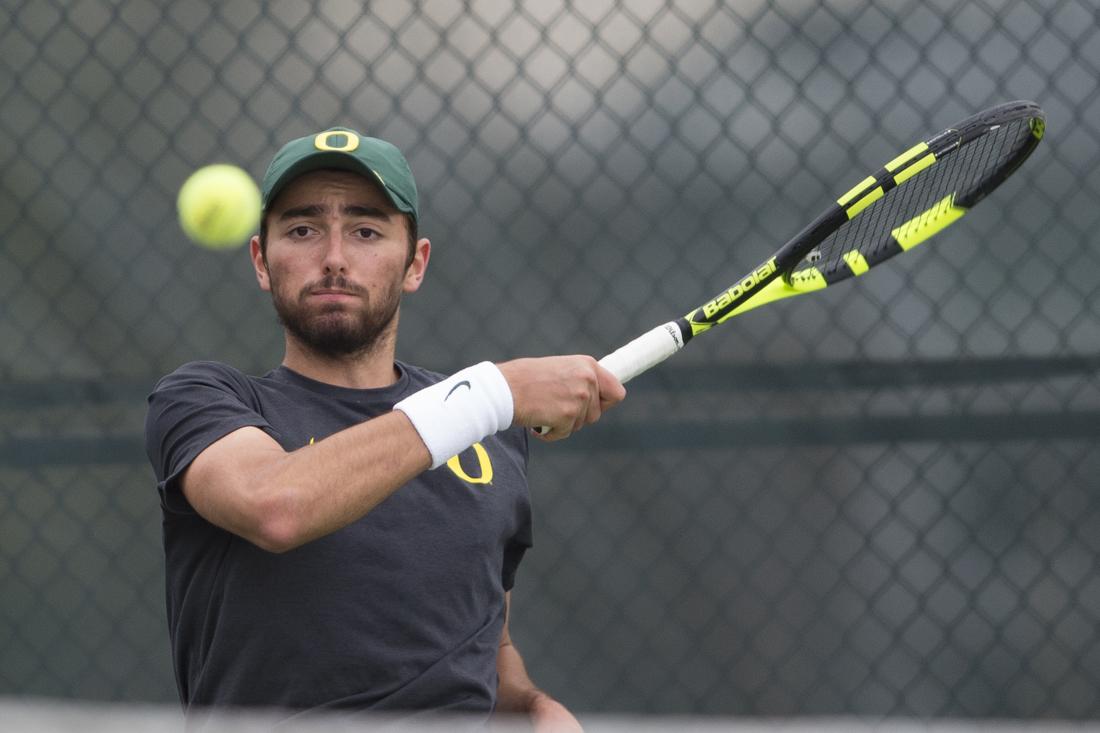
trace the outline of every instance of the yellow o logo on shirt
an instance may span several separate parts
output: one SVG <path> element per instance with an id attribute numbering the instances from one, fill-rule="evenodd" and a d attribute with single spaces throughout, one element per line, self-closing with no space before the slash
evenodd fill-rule
<path id="1" fill-rule="evenodd" d="M 455 455 L 447 461 L 447 467 L 460 479 L 471 484 L 490 484 L 493 477 L 493 468 L 488 453 L 479 442 L 475 442 L 472 446 L 478 460 L 480 472 L 479 477 L 473 477 L 467 474 L 461 464 L 459 455 Z"/>

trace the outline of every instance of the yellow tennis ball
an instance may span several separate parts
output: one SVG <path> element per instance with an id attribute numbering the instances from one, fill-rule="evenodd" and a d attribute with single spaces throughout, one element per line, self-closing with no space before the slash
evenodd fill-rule
<path id="1" fill-rule="evenodd" d="M 177 206 L 181 228 L 196 244 L 213 249 L 229 248 L 241 245 L 258 229 L 261 212 L 260 192 L 251 177 L 239 167 L 227 164 L 215 164 L 198 169 L 183 184 L 178 195 Z"/>

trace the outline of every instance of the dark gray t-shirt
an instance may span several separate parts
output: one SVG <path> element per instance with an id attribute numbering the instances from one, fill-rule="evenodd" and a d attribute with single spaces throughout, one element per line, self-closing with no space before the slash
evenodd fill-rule
<path id="1" fill-rule="evenodd" d="M 496 696 L 496 656 L 504 620 L 504 595 L 531 540 L 530 506 L 526 482 L 527 438 L 524 429 L 513 428 L 480 441 L 443 467 L 419 475 L 359 520 L 338 531 L 281 555 L 267 552 L 201 518 L 183 496 L 178 479 L 195 457 L 214 441 L 243 426 L 258 426 L 289 452 L 389 410 L 404 396 L 440 380 L 442 376 L 398 362 L 399 380 L 390 387 L 365 391 L 322 384 L 280 367 L 261 377 L 247 376 L 224 364 L 194 361 L 161 380 L 150 396 L 146 428 L 146 449 L 156 475 L 163 513 L 168 619 L 177 683 L 185 708 L 215 705 L 388 710 L 433 710 L 492 711 Z"/>

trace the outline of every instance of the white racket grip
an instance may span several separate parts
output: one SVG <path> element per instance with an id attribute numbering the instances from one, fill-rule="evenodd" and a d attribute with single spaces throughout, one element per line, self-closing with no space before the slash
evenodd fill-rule
<path id="1" fill-rule="evenodd" d="M 648 331 L 611 353 L 600 359 L 598 363 L 612 373 L 624 384 L 673 355 L 683 347 L 684 343 L 679 327 L 675 321 L 671 321 Z M 533 429 L 538 435 L 545 435 L 549 430 L 549 426 L 541 426 Z"/>
<path id="2" fill-rule="evenodd" d="M 683 347 L 684 343 L 680 330 L 675 321 L 671 321 L 646 332 L 599 360 L 600 364 L 611 372 L 624 384 L 673 355 Z"/>

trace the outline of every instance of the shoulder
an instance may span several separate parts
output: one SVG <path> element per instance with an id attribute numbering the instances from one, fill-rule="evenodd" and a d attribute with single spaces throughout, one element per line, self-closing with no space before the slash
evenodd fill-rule
<path id="1" fill-rule="evenodd" d="M 234 367 L 215 361 L 193 361 L 184 364 L 158 381 L 148 396 L 147 401 L 151 411 L 160 412 L 173 405 L 182 408 L 186 406 L 204 406 L 215 403 L 226 405 L 243 405 L 256 410 L 260 400 L 255 378 L 247 375 Z"/>
<path id="2" fill-rule="evenodd" d="M 153 390 L 154 394 L 175 388 L 201 387 L 226 389 L 234 392 L 250 389 L 251 378 L 233 366 L 213 361 L 193 361 L 184 364 L 158 381 Z"/>

